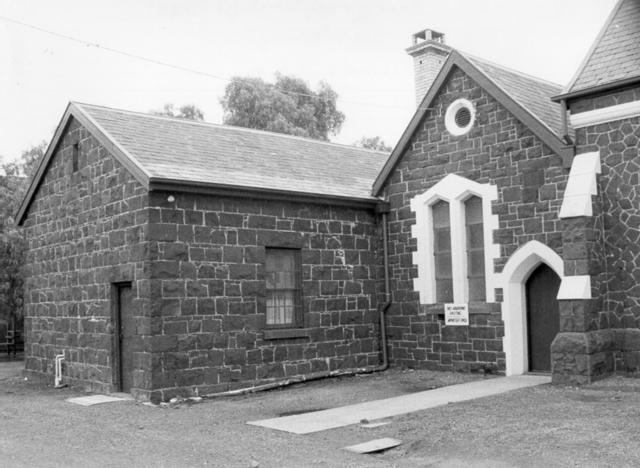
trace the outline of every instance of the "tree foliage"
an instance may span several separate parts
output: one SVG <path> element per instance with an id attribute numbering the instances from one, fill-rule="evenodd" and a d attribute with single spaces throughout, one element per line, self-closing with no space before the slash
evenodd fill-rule
<path id="1" fill-rule="evenodd" d="M 34 174 L 38 164 L 45 152 L 47 147 L 47 142 L 43 141 L 22 152 L 21 156 L 19 160 L 6 163 L 1 166 L 3 174 L 0 174 L 0 232 L 5 232 L 5 227 L 10 228 L 14 225 L 14 217 L 25 194 L 31 178 Z"/>
<path id="2" fill-rule="evenodd" d="M 26 246 L 26 242 L 21 231 L 14 226 L 0 233 L 0 319 L 12 321 L 12 317 L 20 324 L 23 313 L 23 273 L 22 271 L 24 254 Z"/>
<path id="3" fill-rule="evenodd" d="M 16 225 L 14 217 L 17 211 L 39 162 L 43 156 L 47 146 L 47 142 L 43 141 L 40 144 L 33 146 L 22 153 L 19 161 L 2 164 L 2 174 L 0 174 L 0 318 L 21 320 L 23 299 L 22 297 L 23 281 L 22 269 L 24 252 L 26 244 L 21 229 Z"/>
<path id="4" fill-rule="evenodd" d="M 312 138 L 322 140 L 328 140 L 330 134 L 334 135 L 338 133 L 345 118 L 344 114 L 336 108 L 337 95 L 327 83 L 320 82 L 315 92 L 302 79 L 277 73 L 275 83 L 268 83 L 259 78 L 234 77 L 225 89 L 225 93 L 220 102 L 224 110 L 224 124 Z"/>
<path id="5" fill-rule="evenodd" d="M 204 121 L 204 113 L 194 104 L 187 104 L 180 106 L 176 111 L 174 104 L 170 103 L 166 103 L 161 110 L 152 110 L 151 113 L 155 115 L 159 115 L 196 121 Z"/>
<path id="6" fill-rule="evenodd" d="M 382 140 L 380 136 L 376 136 L 374 137 L 363 137 L 355 143 L 355 147 L 356 146 L 368 149 L 386 152 L 391 152 L 393 148 L 389 146 Z"/>

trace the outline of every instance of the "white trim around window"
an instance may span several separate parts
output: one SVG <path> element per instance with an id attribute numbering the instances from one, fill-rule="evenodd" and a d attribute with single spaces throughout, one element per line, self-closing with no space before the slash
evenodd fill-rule
<path id="1" fill-rule="evenodd" d="M 448 201 L 450 212 L 452 257 L 453 299 L 455 303 L 467 303 L 469 298 L 467 274 L 466 236 L 465 227 L 464 202 L 471 196 L 482 198 L 483 229 L 485 248 L 485 262 L 486 302 L 495 302 L 495 277 L 493 265 L 495 259 L 499 257 L 499 246 L 493 243 L 493 231 L 499 228 L 498 216 L 491 213 L 491 202 L 498 199 L 497 186 L 489 184 L 481 184 L 454 174 L 449 174 L 427 191 L 414 197 L 410 202 L 410 206 L 416 217 L 416 224 L 412 226 L 412 235 L 417 241 L 417 250 L 413 254 L 413 262 L 418 268 L 418 277 L 414 279 L 414 289 L 420 293 L 420 303 L 425 304 L 436 303 L 435 273 L 432 212 L 431 206 L 439 200 Z"/>

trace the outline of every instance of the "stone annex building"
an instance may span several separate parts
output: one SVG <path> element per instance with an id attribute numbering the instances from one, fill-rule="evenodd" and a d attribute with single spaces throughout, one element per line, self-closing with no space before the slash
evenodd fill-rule
<path id="1" fill-rule="evenodd" d="M 33 375 L 53 375 L 55 355 L 64 354 L 63 381 L 96 390 L 132 392 L 137 398 L 159 401 L 178 395 L 208 394 L 295 378 L 311 378 L 339 372 L 371 371 L 388 365 L 512 375 L 533 371 L 551 371 L 554 382 L 588 382 L 614 372 L 640 372 L 640 0 L 620 0 L 570 84 L 564 88 L 465 54 L 446 45 L 442 34 L 427 30 L 414 35 L 408 53 L 414 58 L 418 109 L 391 154 L 277 134 L 168 118 L 77 103 L 68 106 L 17 216 L 28 237 L 25 301 L 26 370 Z M 445 304 L 467 305 L 469 324 L 446 324 Z"/>

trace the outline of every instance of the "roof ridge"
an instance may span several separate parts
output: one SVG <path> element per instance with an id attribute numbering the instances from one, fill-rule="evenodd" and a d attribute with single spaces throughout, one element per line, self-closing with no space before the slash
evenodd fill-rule
<path id="1" fill-rule="evenodd" d="M 560 90 L 564 88 L 562 85 L 543 78 L 526 73 L 503 65 L 469 53 L 462 51 L 458 51 L 463 55 L 473 60 L 477 60 L 486 64 L 500 68 L 504 70 L 520 76 L 526 78 L 542 83 L 550 85 L 559 88 Z"/>
<path id="2" fill-rule="evenodd" d="M 391 153 L 351 145 L 338 143 L 310 138 L 286 134 L 224 124 L 220 124 L 203 121 L 197 121 L 168 116 L 151 114 L 139 111 L 134 111 L 123 109 L 75 101 L 70 101 L 74 104 L 81 107 L 83 106 L 94 107 L 128 114 L 132 114 L 154 119 L 163 120 L 182 123 L 188 125 L 202 126 L 229 129 L 234 131 L 267 135 L 283 138 L 292 139 L 330 146 L 334 146 L 353 149 L 360 151 L 388 156 Z"/>

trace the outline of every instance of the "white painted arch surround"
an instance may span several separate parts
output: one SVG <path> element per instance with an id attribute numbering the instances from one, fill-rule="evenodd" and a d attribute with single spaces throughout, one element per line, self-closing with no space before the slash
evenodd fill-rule
<path id="1" fill-rule="evenodd" d="M 467 303 L 469 298 L 467 277 L 466 240 L 464 217 L 464 202 L 471 196 L 476 196 L 482 199 L 483 226 L 485 249 L 485 281 L 487 302 L 495 302 L 495 275 L 493 269 L 493 260 L 499 257 L 499 246 L 493 243 L 493 231 L 499 228 L 498 216 L 492 214 L 491 203 L 498 198 L 497 186 L 489 184 L 481 184 L 455 174 L 449 174 L 424 193 L 415 196 L 410 202 L 411 210 L 416 214 L 416 224 L 411 227 L 412 236 L 417 240 L 417 249 L 413 254 L 413 262 L 418 268 L 418 277 L 414 279 L 414 290 L 419 292 L 421 304 L 436 304 L 436 289 L 434 256 L 432 214 L 431 206 L 439 200 L 449 202 L 452 254 L 453 297 L 454 303 Z"/>
<path id="2" fill-rule="evenodd" d="M 526 295 L 525 287 L 527 279 L 538 266 L 543 263 L 549 267 L 559 276 L 561 283 L 557 299 L 587 299 L 591 297 L 589 276 L 564 276 L 564 263 L 561 257 L 549 247 L 533 239 L 514 252 L 505 265 L 501 274 L 497 275 L 497 283 L 503 290 L 502 318 L 504 323 L 505 331 L 503 339 L 503 347 L 506 357 L 506 375 L 519 375 L 528 371 L 528 353 Z"/>
<path id="3" fill-rule="evenodd" d="M 564 264 L 562 258 L 550 248 L 536 240 L 529 242 L 514 252 L 505 265 L 502 272 L 499 276 L 499 282 L 502 286 L 504 297 L 502 307 L 502 317 L 505 329 L 503 340 L 503 347 L 506 357 L 506 375 L 518 375 L 528 371 L 528 353 L 526 296 L 525 285 L 530 275 L 540 264 L 544 263 L 548 266 L 562 279 L 564 275 Z"/>

